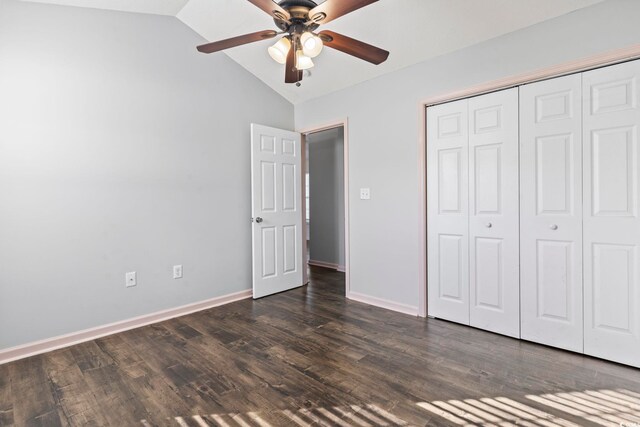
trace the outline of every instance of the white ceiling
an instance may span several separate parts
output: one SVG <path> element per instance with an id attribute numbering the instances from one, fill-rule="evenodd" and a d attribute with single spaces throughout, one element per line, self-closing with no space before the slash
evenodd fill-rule
<path id="1" fill-rule="evenodd" d="M 189 0 L 23 0 L 25 1 L 82 7 L 141 13 L 176 16 Z"/>
<path id="2" fill-rule="evenodd" d="M 382 0 L 331 22 L 323 27 L 380 47 L 391 52 L 388 62 L 376 66 L 326 47 L 314 61 L 316 65 L 311 71 L 312 75 L 305 78 L 301 87 L 284 84 L 284 67 L 268 57 L 267 48 L 273 40 L 237 47 L 218 54 L 226 54 L 293 103 L 299 103 L 456 50 L 598 3 L 604 0 Z M 183 22 L 208 40 L 213 41 L 256 31 L 275 28 L 272 18 L 245 0 L 25 0 L 39 2 L 177 16 Z"/>

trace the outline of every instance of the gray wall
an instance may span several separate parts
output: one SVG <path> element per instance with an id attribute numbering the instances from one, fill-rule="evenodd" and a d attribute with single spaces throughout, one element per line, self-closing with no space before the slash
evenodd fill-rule
<path id="1" fill-rule="evenodd" d="M 349 121 L 350 243 L 350 271 L 351 291 L 414 307 L 418 307 L 420 267 L 425 262 L 420 257 L 419 225 L 426 220 L 420 216 L 421 195 L 419 189 L 418 153 L 419 127 L 419 102 L 427 97 L 607 51 L 640 43 L 640 0 L 610 0 L 603 3 L 422 63 L 296 106 L 296 128 L 301 129 L 347 117 Z M 371 187 L 371 200 L 361 201 L 358 196 L 360 187 Z"/>
<path id="2" fill-rule="evenodd" d="M 251 287 L 250 186 L 250 122 L 291 129 L 293 125 L 293 106 L 223 54 L 202 55 L 194 47 L 204 41 L 175 18 L 93 10 L 0 0 L 0 349 L 244 290 Z M 138 271 L 138 287 L 125 289 L 124 272 Z M 171 279 L 173 264 L 184 264 L 184 280 Z"/>
<path id="3" fill-rule="evenodd" d="M 308 155 L 310 179 L 310 260 L 334 264 L 344 269 L 345 264 L 344 239 L 345 235 L 344 212 L 344 132 L 342 128 L 323 131 L 309 135 L 306 140 L 309 151 Z"/>

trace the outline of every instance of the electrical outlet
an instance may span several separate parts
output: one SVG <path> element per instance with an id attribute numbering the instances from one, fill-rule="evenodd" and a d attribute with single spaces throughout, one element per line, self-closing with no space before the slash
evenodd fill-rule
<path id="1" fill-rule="evenodd" d="M 370 188 L 361 188 L 360 191 L 360 199 L 363 200 L 369 200 L 371 197 L 370 192 Z"/>
<path id="2" fill-rule="evenodd" d="M 136 272 L 127 272 L 125 276 L 126 284 L 125 282 L 126 287 L 133 287 L 137 285 L 137 277 Z"/>
<path id="3" fill-rule="evenodd" d="M 177 265 L 173 266 L 173 278 L 175 279 L 179 279 L 183 277 L 183 266 L 181 265 Z"/>

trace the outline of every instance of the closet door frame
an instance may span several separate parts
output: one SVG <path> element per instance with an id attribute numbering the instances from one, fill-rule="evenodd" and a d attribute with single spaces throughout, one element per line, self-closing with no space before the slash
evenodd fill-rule
<path id="1" fill-rule="evenodd" d="M 427 291 L 428 287 L 427 278 L 427 175 L 426 155 L 428 141 L 427 136 L 426 108 L 431 106 L 484 94 L 566 75 L 588 71 L 597 68 L 633 60 L 640 59 L 640 44 L 578 59 L 553 66 L 484 83 L 423 99 L 417 104 L 418 126 L 418 188 L 421 195 L 420 210 L 421 218 L 417 232 L 420 237 L 419 253 L 422 265 L 419 270 L 418 285 L 418 314 L 422 317 L 427 317 Z"/>

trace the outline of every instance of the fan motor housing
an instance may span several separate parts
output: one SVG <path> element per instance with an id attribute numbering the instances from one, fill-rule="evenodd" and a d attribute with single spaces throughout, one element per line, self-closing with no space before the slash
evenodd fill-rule
<path id="1" fill-rule="evenodd" d="M 289 31 L 290 27 L 306 22 L 309 19 L 308 12 L 318 5 L 312 0 L 282 0 L 278 4 L 289 13 L 291 17 L 291 23 L 290 23 L 283 19 L 274 19 L 275 24 L 283 31 Z M 317 28 L 317 25 L 313 24 L 308 27 L 316 26 L 313 28 L 309 28 L 310 30 Z"/>
<path id="2" fill-rule="evenodd" d="M 314 8 L 318 5 L 314 1 L 310 0 L 283 0 L 278 3 L 282 8 L 289 11 L 289 9 L 297 7 L 307 8 L 309 10 Z"/>

